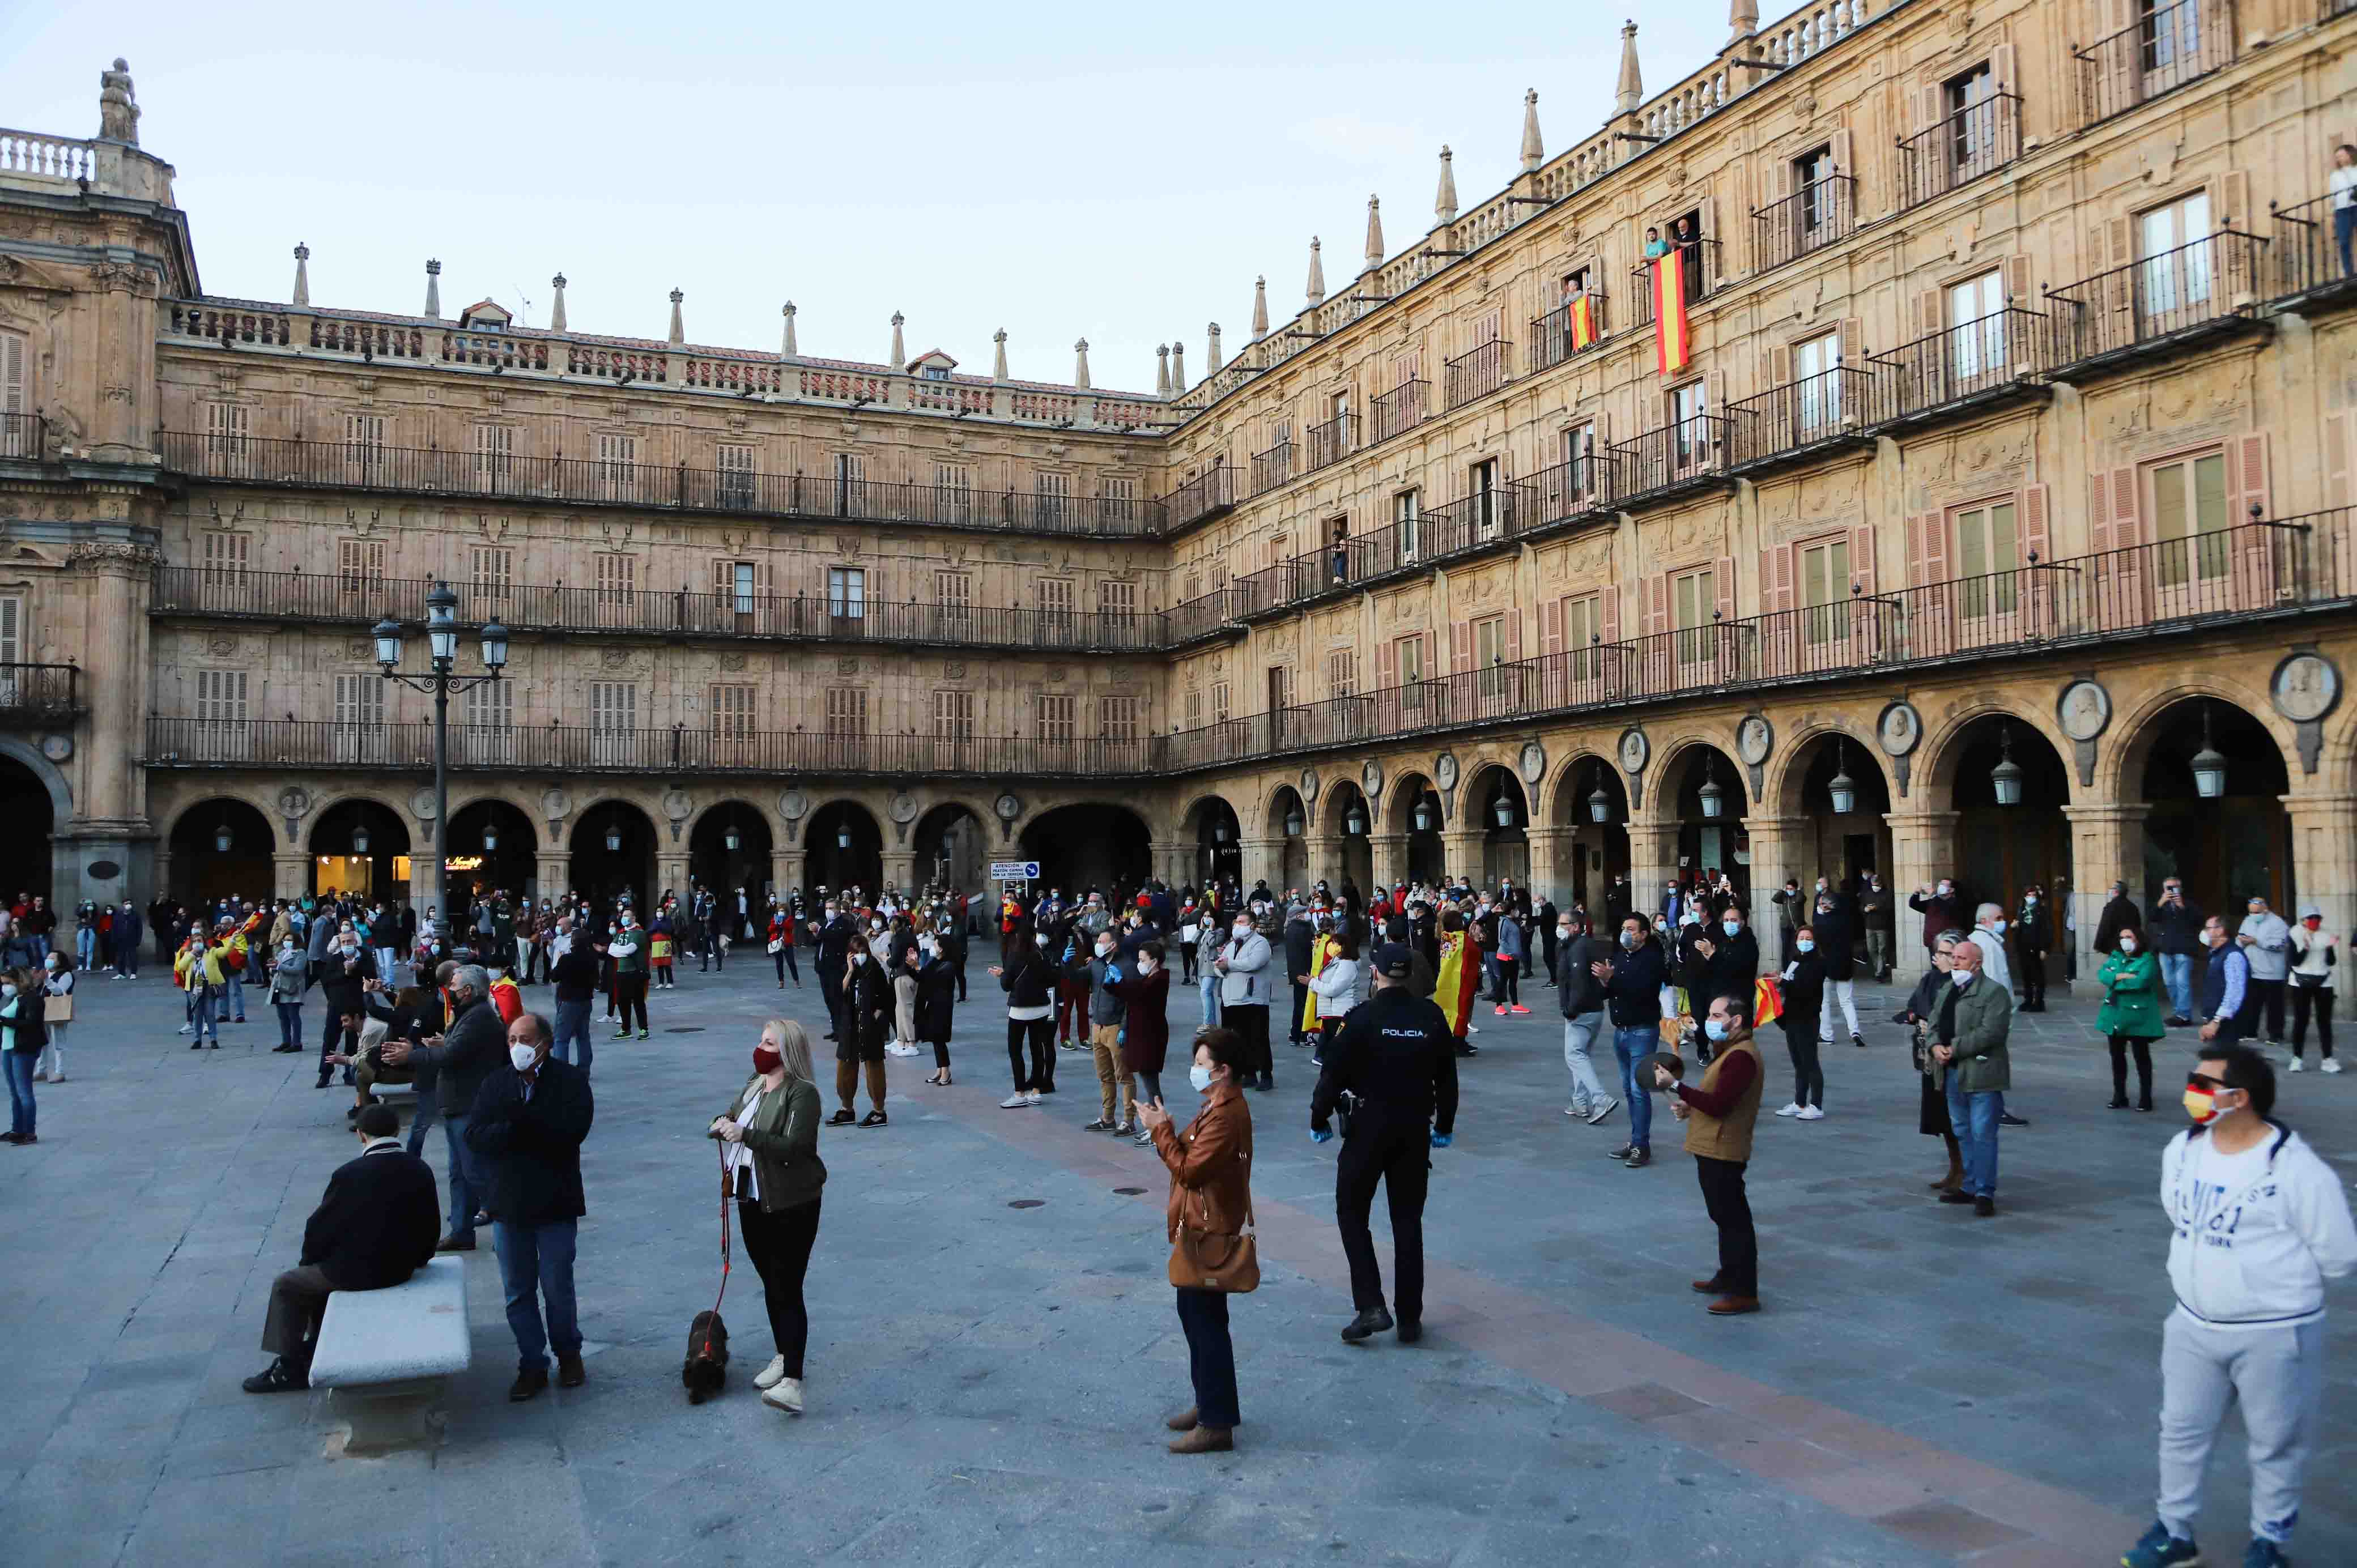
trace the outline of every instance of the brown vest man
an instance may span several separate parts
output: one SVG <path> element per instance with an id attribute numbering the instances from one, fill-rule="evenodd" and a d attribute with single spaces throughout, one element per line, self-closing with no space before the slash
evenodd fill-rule
<path id="1" fill-rule="evenodd" d="M 1706 1209 L 1719 1234 L 1719 1266 L 1712 1279 L 1694 1282 L 1695 1290 L 1715 1297 L 1706 1309 L 1717 1316 L 1758 1312 L 1757 1240 L 1744 1184 L 1764 1082 L 1761 1059 L 1751 1037 L 1752 999 L 1722 995 L 1711 1001 L 1704 1027 L 1718 1049 L 1696 1088 L 1682 1085 L 1664 1068 L 1655 1068 L 1657 1085 L 1674 1093 L 1674 1115 L 1688 1123 L 1684 1147 L 1695 1159 Z"/>

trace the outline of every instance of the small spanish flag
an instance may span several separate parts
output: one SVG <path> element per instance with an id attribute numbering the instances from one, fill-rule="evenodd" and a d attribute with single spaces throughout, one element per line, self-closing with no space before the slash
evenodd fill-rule
<path id="1" fill-rule="evenodd" d="M 1592 301 L 1584 293 L 1572 302 L 1569 310 L 1569 334 L 1571 349 L 1575 352 L 1585 349 L 1596 340 Z"/>
<path id="2" fill-rule="evenodd" d="M 1772 974 L 1760 977 L 1756 982 L 1754 1028 L 1760 1028 L 1781 1017 L 1782 1009 L 1780 977 Z"/>
<path id="3" fill-rule="evenodd" d="M 1690 346 L 1684 283 L 1684 256 L 1682 251 L 1673 248 L 1651 263 L 1656 329 L 1658 371 L 1663 377 L 1683 371 L 1690 360 Z"/>

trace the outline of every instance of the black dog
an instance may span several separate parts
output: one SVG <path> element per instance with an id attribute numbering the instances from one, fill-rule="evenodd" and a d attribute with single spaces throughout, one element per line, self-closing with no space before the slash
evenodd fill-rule
<path id="1" fill-rule="evenodd" d="M 693 1321 L 681 1380 L 689 1392 L 690 1404 L 699 1404 L 722 1391 L 729 1356 L 727 1328 L 716 1312 L 700 1311 Z"/>

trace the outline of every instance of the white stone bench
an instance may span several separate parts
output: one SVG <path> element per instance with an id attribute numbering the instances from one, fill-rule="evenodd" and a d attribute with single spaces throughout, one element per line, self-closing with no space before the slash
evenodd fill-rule
<path id="1" fill-rule="evenodd" d="M 457 1255 L 436 1256 L 401 1285 L 372 1291 L 330 1293 L 309 1368 L 311 1386 L 331 1390 L 337 1412 L 350 1424 L 340 1452 L 361 1456 L 433 1443 L 438 1423 L 435 1408 L 449 1377 L 469 1369 L 471 1347 L 466 1304 L 464 1260 Z"/>

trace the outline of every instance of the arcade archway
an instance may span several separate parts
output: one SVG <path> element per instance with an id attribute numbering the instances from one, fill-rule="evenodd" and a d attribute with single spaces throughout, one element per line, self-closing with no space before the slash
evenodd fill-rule
<path id="1" fill-rule="evenodd" d="M 512 900 L 532 900 L 543 895 L 537 886 L 538 835 L 529 816 L 507 800 L 491 799 L 475 801 L 453 812 L 448 838 L 449 884 L 454 899 L 503 890 Z M 552 898 L 559 889 L 545 890 Z"/>
<path id="2" fill-rule="evenodd" d="M 626 801 L 611 800 L 599 802 L 582 813 L 571 831 L 568 845 L 573 892 L 589 900 L 594 910 L 601 915 L 618 897 L 628 894 L 643 919 L 657 872 L 655 862 L 657 840 L 655 826 L 644 811 Z"/>
<path id="3" fill-rule="evenodd" d="M 882 891 L 881 830 L 874 815 L 856 801 L 844 800 L 829 802 L 813 814 L 804 833 L 806 876 L 813 887 L 823 886 L 835 893 L 856 885 L 872 902 Z"/>
<path id="4" fill-rule="evenodd" d="M 394 810 L 380 801 L 354 797 L 337 801 L 315 817 L 309 832 L 310 891 L 318 896 L 350 897 L 371 903 L 379 898 L 393 906 L 411 897 L 411 837 L 407 824 Z M 466 879 L 454 874 L 451 882 L 454 901 L 459 897 Z"/>
<path id="5" fill-rule="evenodd" d="M 1102 802 L 1081 802 L 1047 811 L 1026 826 L 1020 836 L 1025 859 L 1040 862 L 1043 879 L 1050 888 L 1060 887 L 1068 897 L 1077 897 L 1092 886 L 1105 894 L 1109 901 L 1122 891 L 1141 887 L 1152 875 L 1151 833 L 1142 817 L 1128 808 Z"/>
<path id="6" fill-rule="evenodd" d="M 199 801 L 183 811 L 169 834 L 171 898 L 191 908 L 222 897 L 262 899 L 274 893 L 274 857 L 277 838 L 266 817 L 251 804 L 224 797 Z"/>

